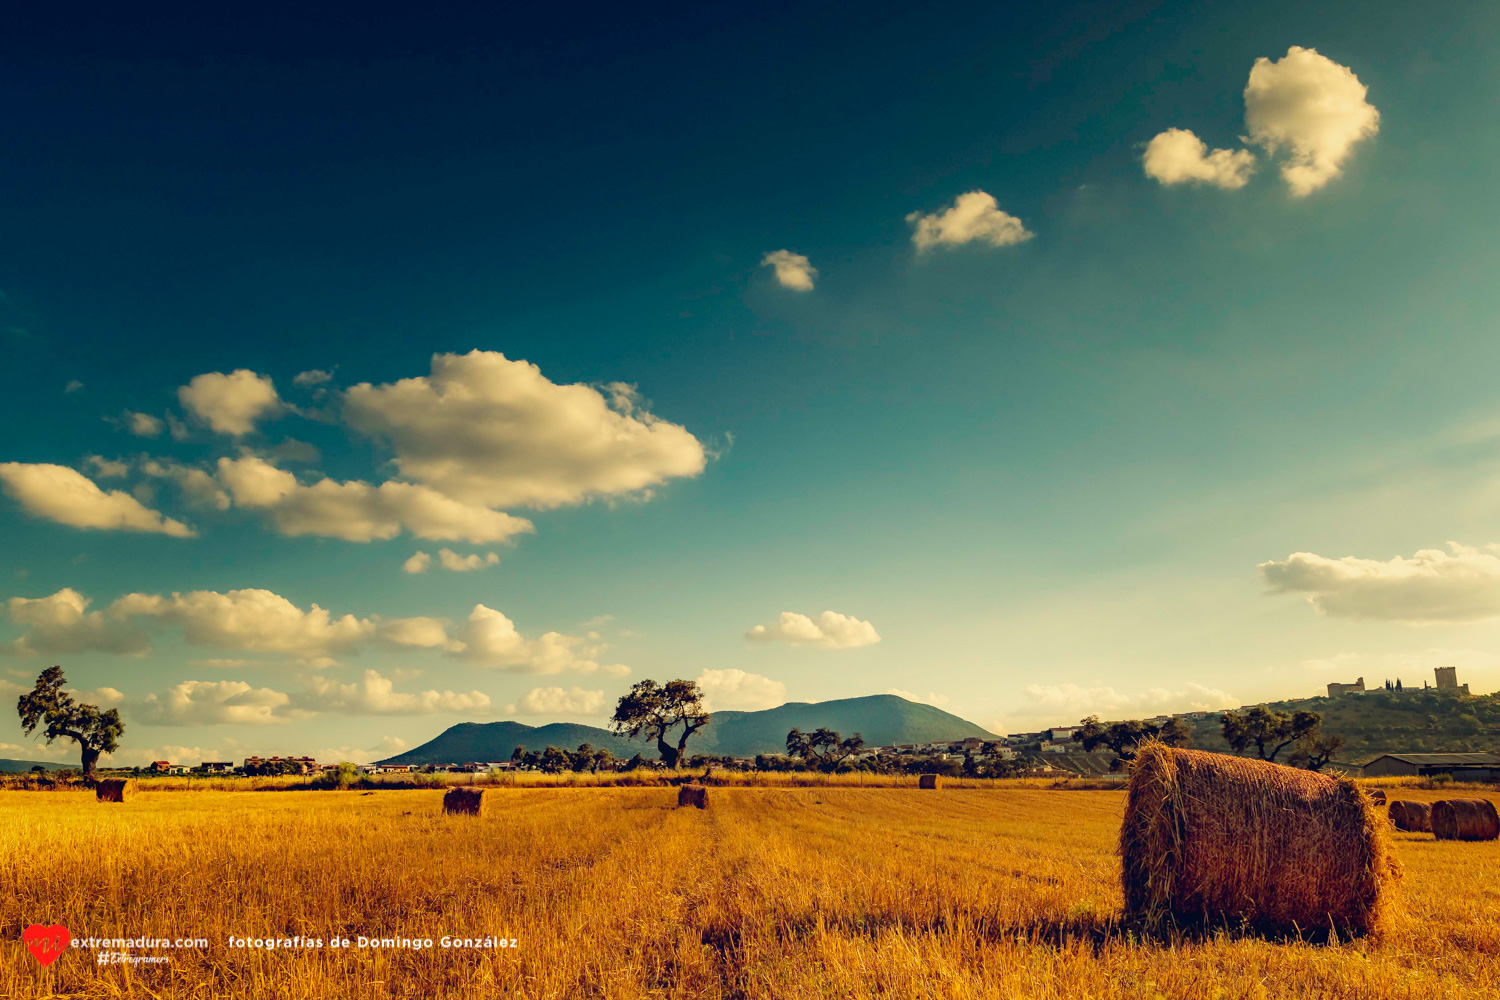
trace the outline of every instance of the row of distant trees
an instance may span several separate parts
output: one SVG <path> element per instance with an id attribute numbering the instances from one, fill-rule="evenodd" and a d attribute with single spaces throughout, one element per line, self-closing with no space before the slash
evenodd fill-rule
<path id="1" fill-rule="evenodd" d="M 649 679 L 637 683 L 619 701 L 610 724 L 616 734 L 655 741 L 661 765 L 670 770 L 695 761 L 714 763 L 714 758 L 688 757 L 688 740 L 711 721 L 695 681 L 678 679 L 661 684 Z M 18 708 L 23 730 L 29 736 L 40 728 L 49 743 L 60 737 L 79 744 L 84 778 L 95 780 L 99 756 L 115 751 L 125 728 L 117 709 L 104 710 L 78 702 L 62 688 L 66 681 L 60 666 L 42 671 L 33 690 L 19 697 Z M 1322 734 L 1322 714 L 1313 711 L 1277 712 L 1258 705 L 1243 712 L 1224 712 L 1220 718 L 1221 733 L 1233 752 L 1275 762 L 1286 751 L 1286 764 L 1320 771 L 1346 743 L 1343 737 Z M 1192 732 L 1179 717 L 1159 723 L 1141 720 L 1102 722 L 1097 715 L 1084 719 L 1072 736 L 1090 753 L 1103 748 L 1112 752 L 1114 769 L 1126 767 L 1144 741 L 1153 739 L 1179 748 L 1191 745 Z M 807 734 L 793 727 L 786 737 L 786 758 L 756 757 L 757 768 L 832 771 L 851 766 L 850 760 L 866 746 L 859 732 L 847 738 L 826 727 Z M 594 772 L 646 766 L 640 754 L 623 765 L 611 751 L 584 743 L 572 752 L 550 746 L 539 752 L 516 747 L 511 760 L 545 771 Z M 964 763 L 877 755 L 862 757 L 857 766 L 883 772 L 921 768 L 980 776 L 1002 776 L 1016 765 L 996 759 L 994 746 L 985 746 L 981 755 L 967 754 Z M 286 765 L 282 762 L 264 762 L 263 769 Z"/>

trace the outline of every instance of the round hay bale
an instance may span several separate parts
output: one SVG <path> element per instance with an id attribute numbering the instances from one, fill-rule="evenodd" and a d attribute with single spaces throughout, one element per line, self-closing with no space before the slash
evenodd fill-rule
<path id="1" fill-rule="evenodd" d="M 1500 814 L 1493 803 L 1484 799 L 1447 799 L 1432 803 L 1430 825 L 1437 840 L 1460 840 L 1467 841 L 1494 840 L 1500 837 Z"/>
<path id="2" fill-rule="evenodd" d="M 470 787 L 454 787 L 447 790 L 443 798 L 443 811 L 450 814 L 480 816 L 484 814 L 484 790 Z"/>
<path id="3" fill-rule="evenodd" d="M 112 778 L 99 780 L 96 786 L 96 797 L 97 801 L 123 803 L 137 791 L 137 783 L 135 779 Z"/>
<path id="4" fill-rule="evenodd" d="M 677 807 L 694 806 L 699 809 L 706 809 L 706 787 L 699 785 L 681 785 L 679 789 L 677 803 Z"/>
<path id="5" fill-rule="evenodd" d="M 1139 749 L 1129 780 L 1127 808 L 1119 837 L 1126 912 L 1148 925 L 1225 925 L 1278 935 L 1336 932 L 1343 936 L 1368 934 L 1385 918 L 1399 870 L 1390 856 L 1385 824 L 1353 781 L 1261 761 L 1147 743 Z"/>
<path id="6" fill-rule="evenodd" d="M 1382 789 L 1374 789 L 1369 792 L 1370 797 L 1373 802 L 1378 805 L 1385 805 L 1387 800 L 1385 791 Z"/>
<path id="7" fill-rule="evenodd" d="M 941 787 L 941 776 L 934 773 L 921 774 L 919 778 L 919 789 L 937 789 Z"/>
<path id="8" fill-rule="evenodd" d="M 1395 800 L 1389 803 L 1388 813 L 1391 821 L 1397 830 L 1412 832 L 1432 832 L 1431 817 L 1432 807 L 1430 803 L 1406 800 Z"/>

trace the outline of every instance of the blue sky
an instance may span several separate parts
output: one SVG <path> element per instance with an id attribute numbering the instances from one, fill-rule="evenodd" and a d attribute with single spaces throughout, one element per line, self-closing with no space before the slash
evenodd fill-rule
<path id="1" fill-rule="evenodd" d="M 1494 552 L 1500 429 L 1493 393 L 1499 12 L 1489 5 L 1220 5 L 763 5 L 726 9 L 380 12 L 354 23 L 280 20 L 16 21 L 0 43 L 0 343 L 2 684 L 19 689 L 55 661 L 77 688 L 121 705 L 129 728 L 121 760 L 293 751 L 356 756 L 416 743 L 461 719 L 601 721 L 633 679 L 700 676 L 720 709 L 902 690 L 997 730 L 1311 694 L 1331 680 L 1420 679 L 1449 662 L 1478 690 L 1500 689 L 1500 560 Z M 0 736 L 0 757 L 42 753 L 17 733 Z M 787 251 L 789 287 L 765 257 Z"/>

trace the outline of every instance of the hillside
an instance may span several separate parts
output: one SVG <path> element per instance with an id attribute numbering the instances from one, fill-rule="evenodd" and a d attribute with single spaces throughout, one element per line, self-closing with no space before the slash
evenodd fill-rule
<path id="1" fill-rule="evenodd" d="M 1400 692 L 1379 690 L 1336 698 L 1319 697 L 1266 703 L 1272 711 L 1308 710 L 1322 713 L 1324 733 L 1346 737 L 1347 743 L 1338 759 L 1352 763 L 1386 752 L 1458 752 L 1500 750 L 1500 693 L 1468 696 L 1431 689 L 1410 689 Z M 1227 750 L 1216 716 L 1194 723 L 1194 746 L 1211 750 Z"/>
<path id="2" fill-rule="evenodd" d="M 992 739 L 994 735 L 974 724 L 929 705 L 911 702 L 891 694 L 813 703 L 790 703 L 768 710 L 749 712 L 726 711 L 714 713 L 709 724 L 689 742 L 689 753 L 743 757 L 784 751 L 787 732 L 793 727 L 808 731 L 827 726 L 845 736 L 860 732 L 869 746 L 960 739 L 971 736 Z M 396 764 L 419 764 L 508 759 L 516 746 L 538 751 L 549 745 L 572 749 L 585 742 L 627 758 L 637 752 L 654 759 L 655 746 L 644 741 L 628 741 L 605 729 L 576 724 L 560 723 L 537 727 L 510 721 L 484 724 L 466 723 L 455 725 L 427 743 L 381 762 Z"/>
<path id="3" fill-rule="evenodd" d="M 22 773 L 29 772 L 34 766 L 39 766 L 49 771 L 63 768 L 69 766 L 53 762 L 0 758 L 0 773 Z"/>

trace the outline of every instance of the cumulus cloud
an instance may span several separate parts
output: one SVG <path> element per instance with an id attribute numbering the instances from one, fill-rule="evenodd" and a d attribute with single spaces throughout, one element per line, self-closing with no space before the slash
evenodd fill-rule
<path id="1" fill-rule="evenodd" d="M 336 618 L 315 603 L 305 612 L 282 596 L 265 589 L 241 589 L 222 593 L 211 591 L 175 592 L 169 597 L 139 593 L 126 594 L 110 606 L 110 616 L 123 620 L 138 616 L 158 619 L 180 625 L 189 644 L 201 647 L 277 653 L 300 657 L 330 656 L 359 646 L 370 638 L 376 627 L 375 622 L 348 614 Z"/>
<path id="2" fill-rule="evenodd" d="M 932 214 L 910 213 L 905 219 L 915 227 L 912 240 L 920 253 L 938 246 L 956 246 L 974 242 L 984 243 L 994 247 L 1003 247 L 1018 244 L 1032 238 L 1035 234 L 1026 229 L 1021 220 L 1000 209 L 995 198 L 981 189 L 959 195 L 952 206 L 941 212 Z"/>
<path id="3" fill-rule="evenodd" d="M 409 574 L 423 574 L 431 567 L 432 559 L 430 555 L 421 551 L 417 551 L 402 564 L 402 572 Z"/>
<path id="4" fill-rule="evenodd" d="M 807 256 L 784 249 L 765 254 L 761 266 L 773 266 L 776 279 L 781 286 L 798 291 L 811 291 L 814 287 L 814 279 L 818 274 L 817 269 L 811 265 Z"/>
<path id="5" fill-rule="evenodd" d="M 589 646 L 584 638 L 548 632 L 535 639 L 527 639 L 519 633 L 512 621 L 499 611 L 477 604 L 459 631 L 460 645 L 452 651 L 464 659 L 479 665 L 521 673 L 554 674 L 569 670 L 586 674 L 598 672 L 615 677 L 628 675 L 629 668 L 620 664 L 601 665 L 588 657 L 602 651 L 602 647 Z"/>
<path id="6" fill-rule="evenodd" d="M 1155 688 L 1133 694 L 1105 685 L 1084 686 L 1073 683 L 1027 685 L 1023 690 L 1023 700 L 1001 726 L 1009 731 L 1022 731 L 1033 727 L 1071 725 L 1088 716 L 1096 714 L 1107 720 L 1137 719 L 1154 715 L 1196 711 L 1221 711 L 1239 707 L 1241 701 L 1227 692 L 1188 682 L 1181 689 Z"/>
<path id="7" fill-rule="evenodd" d="M 123 420 L 126 427 L 131 433 L 137 436 L 147 438 L 156 438 L 162 433 L 164 426 L 162 419 L 150 414 L 126 410 L 123 414 Z"/>
<path id="8" fill-rule="evenodd" d="M 1289 155 L 1280 171 L 1293 195 L 1302 196 L 1317 190 L 1342 173 L 1342 167 L 1357 143 L 1378 133 L 1380 112 L 1366 100 L 1367 89 L 1351 70 L 1318 53 L 1315 49 L 1292 46 L 1279 62 L 1260 57 L 1253 66 L 1245 92 L 1246 122 L 1252 140 L 1271 152 L 1286 150 Z"/>
<path id="9" fill-rule="evenodd" d="M 1303 593 L 1319 614 L 1334 617 L 1425 624 L 1468 622 L 1500 617 L 1500 546 L 1472 547 L 1449 542 L 1451 552 L 1438 549 L 1419 550 L 1410 558 L 1397 556 L 1385 561 L 1347 556 L 1335 560 L 1307 552 L 1294 553 L 1285 560 L 1260 563 L 1259 570 L 1273 593 Z"/>
<path id="10" fill-rule="evenodd" d="M 440 648 L 456 651 L 462 647 L 448 636 L 446 623 L 440 619 L 419 616 L 380 622 L 376 629 L 376 637 L 384 642 L 397 647 L 412 648 Z"/>
<path id="11" fill-rule="evenodd" d="M 695 680 L 704 695 L 704 704 L 711 711 L 739 710 L 752 711 L 773 708 L 786 703 L 786 685 L 764 676 L 737 669 L 704 669 Z"/>
<path id="12" fill-rule="evenodd" d="M 1208 184 L 1227 189 L 1238 189 L 1245 185 L 1255 166 L 1255 155 L 1247 150 L 1214 149 L 1210 154 L 1205 143 L 1189 130 L 1171 128 L 1155 136 L 1148 145 L 1143 158 L 1145 174 L 1165 185 L 1191 182 Z"/>
<path id="13" fill-rule="evenodd" d="M 139 657 L 150 650 L 149 637 L 139 627 L 88 609 L 90 600 L 71 588 L 65 588 L 49 596 L 35 599 L 11 597 L 6 605 L 12 622 L 29 627 L 22 637 L 4 647 L 20 655 L 89 652 L 103 652 Z"/>
<path id="14" fill-rule="evenodd" d="M 301 386 L 315 386 L 329 382 L 333 377 L 330 371 L 313 369 L 301 372 L 295 376 L 293 380 L 294 384 Z"/>
<path id="15" fill-rule="evenodd" d="M 120 478 L 129 474 L 129 464 L 123 461 L 106 459 L 99 455 L 90 455 L 85 458 L 85 464 L 91 467 L 96 475 L 101 478 Z"/>
<path id="16" fill-rule="evenodd" d="M 254 688 L 244 681 L 227 681 L 213 682 L 192 680 L 178 684 L 163 695 L 149 694 L 135 707 L 132 716 L 147 725 L 276 724 L 307 715 L 292 708 L 290 695 L 267 688 Z"/>
<path id="17" fill-rule="evenodd" d="M 746 633 L 747 640 L 755 641 L 775 641 L 826 648 L 854 648 L 879 642 L 881 638 L 870 622 L 826 610 L 816 619 L 795 612 L 782 612 L 777 622 L 771 626 L 757 625 Z"/>
<path id="18" fill-rule="evenodd" d="M 950 699 L 945 696 L 930 692 L 924 696 L 898 688 L 886 689 L 885 694 L 894 695 L 915 703 L 931 705 L 935 707 L 943 707 L 947 705 Z"/>
<path id="19" fill-rule="evenodd" d="M 253 432 L 257 421 L 264 417 L 274 416 L 282 410 L 283 405 L 271 379 L 246 369 L 240 369 L 228 374 L 213 372 L 200 374 L 178 389 L 178 400 L 188 412 L 204 422 L 215 432 L 238 437 Z"/>
<path id="20" fill-rule="evenodd" d="M 359 481 L 340 482 L 325 478 L 311 485 L 301 485 L 296 476 L 256 456 L 219 459 L 219 479 L 227 488 L 237 506 L 265 512 L 281 534 L 293 537 L 311 535 L 361 542 L 393 538 L 403 530 L 421 538 L 440 541 L 463 541 L 475 544 L 494 543 L 535 529 L 530 520 L 462 502 L 426 486 L 396 481 L 375 486 Z"/>
<path id="21" fill-rule="evenodd" d="M 141 465 L 141 471 L 148 477 L 167 480 L 176 484 L 189 501 L 196 506 L 225 510 L 231 506 L 230 497 L 215 478 L 200 468 L 185 465 L 169 459 L 146 459 Z"/>
<path id="22" fill-rule="evenodd" d="M 418 693 L 395 692 L 393 681 L 372 670 L 366 670 L 360 682 L 342 683 L 319 677 L 309 678 L 306 690 L 295 697 L 296 706 L 305 710 L 352 715 L 423 715 L 445 712 L 487 714 L 492 706 L 489 696 L 479 691 L 461 692 L 429 690 Z"/>
<path id="23" fill-rule="evenodd" d="M 481 555 L 475 552 L 462 557 L 448 548 L 439 549 L 439 560 L 444 569 L 454 572 L 468 572 L 499 564 L 499 557 L 494 551 Z"/>
<path id="24" fill-rule="evenodd" d="M 575 686 L 570 689 L 555 687 L 535 688 L 525 693 L 518 702 L 515 710 L 522 714 L 535 715 L 556 715 L 560 714 L 593 716 L 602 714 L 605 707 L 605 699 L 603 690 L 585 690 Z"/>
<path id="25" fill-rule="evenodd" d="M 475 351 L 465 355 L 441 354 L 433 356 L 430 374 L 382 385 L 358 384 L 345 392 L 344 415 L 352 429 L 392 444 L 401 475 L 465 503 L 493 507 L 523 506 L 547 508 L 580 503 L 592 498 L 640 494 L 672 478 L 697 476 L 706 465 L 705 447 L 687 430 L 645 411 L 633 387 L 615 382 L 601 390 L 584 384 L 558 385 L 544 377 L 537 366 L 493 352 Z"/>
<path id="26" fill-rule="evenodd" d="M 7 495 L 18 501 L 29 514 L 69 526 L 87 529 L 118 530 L 165 534 L 174 537 L 193 537 L 196 533 L 186 525 L 145 506 L 129 494 L 119 490 L 103 491 L 96 483 L 73 469 L 56 464 L 0 463 L 0 486 Z"/>

